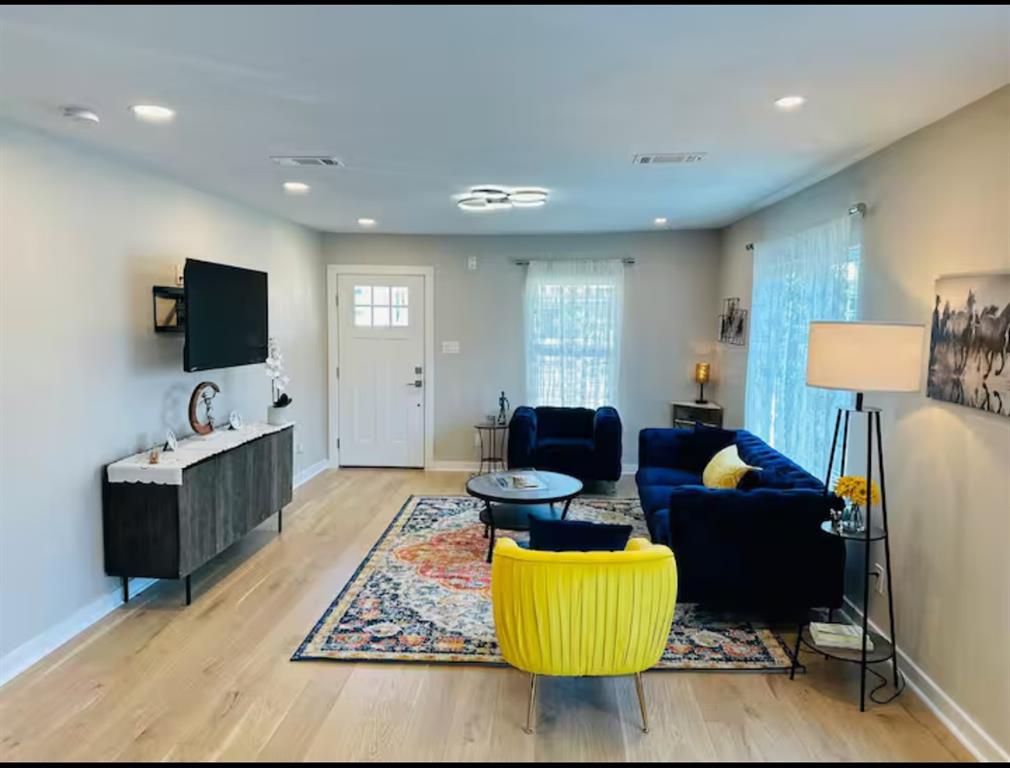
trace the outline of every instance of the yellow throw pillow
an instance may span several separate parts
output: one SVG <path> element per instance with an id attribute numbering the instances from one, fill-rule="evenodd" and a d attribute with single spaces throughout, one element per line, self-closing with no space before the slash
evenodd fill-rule
<path id="1" fill-rule="evenodd" d="M 735 489 L 748 471 L 760 469 L 746 464 L 739 456 L 736 444 L 727 447 L 716 453 L 704 469 L 702 478 L 704 487 L 713 488 Z"/>

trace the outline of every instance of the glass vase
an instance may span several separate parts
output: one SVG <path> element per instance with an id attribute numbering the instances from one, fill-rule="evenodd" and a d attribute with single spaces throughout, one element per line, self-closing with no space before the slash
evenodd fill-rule
<path id="1" fill-rule="evenodd" d="M 842 520 L 842 530 L 849 533 L 860 533 L 865 531 L 865 520 L 862 509 L 860 504 L 849 502 L 844 510 Z"/>

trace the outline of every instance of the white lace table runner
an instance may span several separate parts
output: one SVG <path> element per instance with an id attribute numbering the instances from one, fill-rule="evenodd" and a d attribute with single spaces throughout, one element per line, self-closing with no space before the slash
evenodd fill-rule
<path id="1" fill-rule="evenodd" d="M 179 441 L 177 451 L 161 452 L 158 464 L 150 464 L 148 452 L 144 451 L 110 464 L 107 469 L 109 483 L 149 483 L 167 485 L 182 485 L 183 470 L 211 456 L 234 448 L 258 438 L 287 428 L 292 424 L 274 425 L 263 423 L 253 423 L 236 430 L 224 429 L 215 431 L 208 435 L 195 435 Z"/>

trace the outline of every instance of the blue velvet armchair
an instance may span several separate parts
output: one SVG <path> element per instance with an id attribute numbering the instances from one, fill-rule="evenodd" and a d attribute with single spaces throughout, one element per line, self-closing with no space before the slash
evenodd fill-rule
<path id="1" fill-rule="evenodd" d="M 617 481 L 621 474 L 622 444 L 622 424 L 615 408 L 607 406 L 594 410 L 586 408 L 536 407 L 521 406 L 515 410 L 509 425 L 508 460 L 510 468 L 535 468 L 567 474 L 585 481 Z"/>

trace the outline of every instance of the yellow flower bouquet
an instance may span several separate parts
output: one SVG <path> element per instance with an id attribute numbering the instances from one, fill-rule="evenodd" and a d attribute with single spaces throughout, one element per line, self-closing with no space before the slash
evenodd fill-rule
<path id="1" fill-rule="evenodd" d="M 865 477 L 848 475 L 838 477 L 834 487 L 834 492 L 839 496 L 848 500 L 853 504 L 866 507 L 867 501 L 867 481 Z M 880 496 L 879 487 L 876 482 L 872 482 L 870 491 L 872 503 L 878 503 Z"/>

